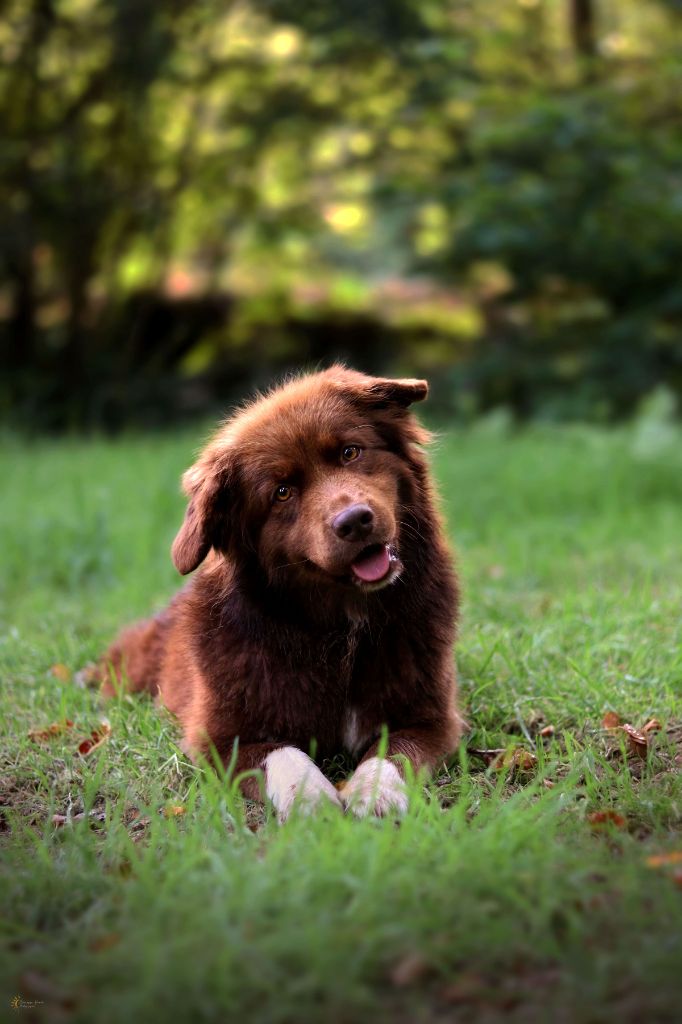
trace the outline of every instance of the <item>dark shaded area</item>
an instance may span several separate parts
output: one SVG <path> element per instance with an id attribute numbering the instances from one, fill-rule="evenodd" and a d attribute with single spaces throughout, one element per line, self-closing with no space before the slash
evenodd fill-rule
<path id="1" fill-rule="evenodd" d="M 616 6 L 589 0 L 466 3 L 462 0 L 400 0 L 392 5 L 264 0 L 236 4 L 205 0 L 63 0 L 9 0 L 0 41 L 0 196 L 5 214 L 0 235 L 0 418 L 38 430 L 157 423 L 203 413 L 284 370 L 343 358 L 363 369 L 430 376 L 442 412 L 464 418 L 503 404 L 520 416 L 612 419 L 630 414 L 644 396 L 662 385 L 679 396 L 682 388 L 682 185 L 680 4 L 674 0 L 630 0 Z"/>

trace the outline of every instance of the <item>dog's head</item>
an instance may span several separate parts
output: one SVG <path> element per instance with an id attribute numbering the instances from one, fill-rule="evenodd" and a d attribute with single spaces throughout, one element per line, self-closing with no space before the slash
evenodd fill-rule
<path id="1" fill-rule="evenodd" d="M 405 531 L 419 529 L 405 520 L 414 515 L 415 488 L 425 487 L 424 464 L 415 448 L 428 437 L 408 411 L 408 405 L 427 397 L 426 381 L 375 379 L 339 366 L 327 371 L 297 379 L 257 400 L 228 420 L 185 474 L 182 482 L 190 500 L 184 522 L 173 544 L 173 560 L 183 575 L 197 568 L 212 548 L 236 560 L 255 557 L 272 583 L 311 584 L 377 590 L 393 582 L 401 572 L 401 540 Z"/>

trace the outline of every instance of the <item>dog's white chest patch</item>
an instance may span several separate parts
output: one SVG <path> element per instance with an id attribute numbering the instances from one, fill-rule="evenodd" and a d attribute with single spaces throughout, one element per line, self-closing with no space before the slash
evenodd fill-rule
<path id="1" fill-rule="evenodd" d="M 361 728 L 357 710 L 353 708 L 347 708 L 343 725 L 342 739 L 344 747 L 350 754 L 356 755 L 361 751 L 368 741 L 369 737 Z"/>

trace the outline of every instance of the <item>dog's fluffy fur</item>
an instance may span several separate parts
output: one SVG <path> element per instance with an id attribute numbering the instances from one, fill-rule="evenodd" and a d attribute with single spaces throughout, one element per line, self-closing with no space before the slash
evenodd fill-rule
<path id="1" fill-rule="evenodd" d="M 225 423 L 182 478 L 189 501 L 185 518 L 173 545 L 173 561 L 182 574 L 197 573 L 160 615 L 124 630 L 103 658 L 98 671 L 107 695 L 119 686 L 151 692 L 180 719 L 184 748 L 193 756 L 214 750 L 229 764 L 236 746 L 235 772 L 263 769 L 267 794 L 283 819 L 295 800 L 309 808 L 322 800 L 349 805 L 356 813 L 404 811 L 403 757 L 417 770 L 430 769 L 455 749 L 459 735 L 453 650 L 457 600 L 456 580 L 436 509 L 423 446 L 429 437 L 407 408 L 427 395 L 426 381 L 374 379 L 339 366 L 291 381 L 247 406 Z M 339 794 L 304 751 L 313 751 L 318 762 L 344 749 L 360 762 L 357 770 Z M 383 725 L 389 730 L 386 760 L 377 757 Z M 259 782 L 251 775 L 242 786 L 249 796 L 259 797 Z"/>

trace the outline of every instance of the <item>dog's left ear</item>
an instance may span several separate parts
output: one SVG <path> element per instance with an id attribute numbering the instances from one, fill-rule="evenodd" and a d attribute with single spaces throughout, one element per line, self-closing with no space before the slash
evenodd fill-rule
<path id="1" fill-rule="evenodd" d="M 183 488 L 189 499 L 183 523 L 172 545 L 172 559 L 179 572 L 185 575 L 195 570 L 207 556 L 212 547 L 223 547 L 227 541 L 229 530 L 229 496 L 227 492 L 227 470 L 213 459 L 204 456 L 183 475 Z"/>
<path id="2" fill-rule="evenodd" d="M 422 401 L 428 396 L 428 384 L 426 380 L 412 379 L 398 379 L 368 378 L 367 394 L 376 402 L 378 407 L 393 405 L 397 405 L 405 408 L 416 402 Z"/>

